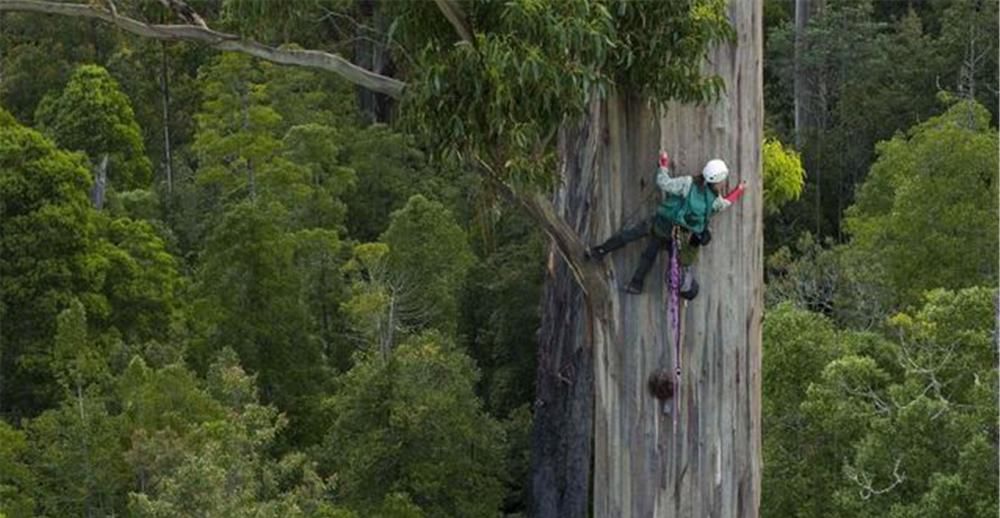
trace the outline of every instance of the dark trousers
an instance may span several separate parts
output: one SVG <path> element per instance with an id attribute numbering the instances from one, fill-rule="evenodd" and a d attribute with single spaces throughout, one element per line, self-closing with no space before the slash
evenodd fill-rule
<path id="1" fill-rule="evenodd" d="M 671 245 L 670 232 L 664 237 L 654 230 L 655 216 L 632 227 L 624 229 L 611 237 L 599 246 L 608 252 L 615 250 L 644 237 L 649 238 L 631 282 L 641 286 L 646 276 L 653 265 L 658 254 L 661 249 L 670 249 Z"/>

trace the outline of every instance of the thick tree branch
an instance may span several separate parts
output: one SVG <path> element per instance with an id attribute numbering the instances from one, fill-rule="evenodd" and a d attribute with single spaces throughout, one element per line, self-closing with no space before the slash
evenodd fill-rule
<path id="1" fill-rule="evenodd" d="M 595 308 L 601 305 L 607 300 L 606 285 L 599 268 L 596 264 L 584 262 L 585 245 L 580 237 L 557 212 L 551 201 L 543 195 L 538 193 L 514 193 L 515 200 L 526 210 L 529 215 L 555 243 L 557 249 L 566 261 L 578 282 L 594 303 Z"/>
<path id="2" fill-rule="evenodd" d="M 117 16 L 112 12 L 84 4 L 61 3 L 38 0 L 0 0 L 0 12 L 15 11 L 58 15 L 79 18 L 99 19 L 141 37 L 169 41 L 185 41 L 202 43 L 219 50 L 238 52 L 276 63 L 330 71 L 357 85 L 399 99 L 406 84 L 401 81 L 372 72 L 356 65 L 338 55 L 320 51 L 281 49 L 242 39 L 238 36 L 220 32 L 198 25 L 167 25 L 149 24 L 129 17 Z"/>
<path id="3" fill-rule="evenodd" d="M 608 300 L 607 285 L 603 278 L 602 270 L 597 264 L 584 261 L 585 246 L 578 233 L 571 228 L 564 218 L 560 217 L 551 201 L 542 194 L 533 192 L 529 193 L 519 192 L 499 179 L 492 168 L 480 158 L 476 158 L 477 162 L 485 180 L 493 184 L 508 200 L 521 206 L 529 216 L 555 244 L 557 249 L 568 265 L 578 283 L 591 299 L 594 307 L 602 307 Z"/>
<path id="4" fill-rule="evenodd" d="M 464 12 L 458 4 L 457 0 L 434 0 L 438 7 L 455 29 L 462 40 L 474 46 L 474 42 L 472 29 Z"/>

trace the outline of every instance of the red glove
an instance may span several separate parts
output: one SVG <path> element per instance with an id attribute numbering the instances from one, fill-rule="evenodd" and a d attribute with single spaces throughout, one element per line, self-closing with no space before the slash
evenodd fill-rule
<path id="1" fill-rule="evenodd" d="M 669 170 L 670 160 L 669 156 L 666 151 L 661 151 L 659 155 L 659 167 Z"/>
<path id="2" fill-rule="evenodd" d="M 746 184 L 745 181 L 741 181 L 739 185 L 731 192 L 724 196 L 724 199 L 729 202 L 732 203 L 738 200 L 743 194 L 746 188 Z"/>

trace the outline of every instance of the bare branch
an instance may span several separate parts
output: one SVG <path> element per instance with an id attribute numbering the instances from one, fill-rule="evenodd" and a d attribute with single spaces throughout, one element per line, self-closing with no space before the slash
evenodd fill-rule
<path id="1" fill-rule="evenodd" d="M 472 29 L 464 12 L 458 4 L 456 0 L 434 0 L 438 7 L 454 28 L 464 42 L 474 45 L 473 33 Z"/>
<path id="2" fill-rule="evenodd" d="M 316 50 L 279 49 L 241 38 L 235 35 L 219 32 L 201 25 L 169 25 L 149 24 L 129 17 L 117 16 L 109 11 L 85 4 L 62 3 L 39 0 L 0 0 L 0 12 L 11 11 L 29 12 L 100 20 L 142 37 L 167 41 L 185 41 L 202 43 L 218 50 L 238 52 L 276 63 L 324 70 L 336 73 L 345 79 L 366 89 L 399 99 L 406 84 L 402 81 L 375 73 L 358 66 L 338 55 Z"/>
<path id="3" fill-rule="evenodd" d="M 199 26 L 208 30 L 208 26 L 198 13 L 185 2 L 182 0 L 159 0 L 161 4 L 176 15 L 180 19 L 189 24 Z"/>
<path id="4" fill-rule="evenodd" d="M 859 493 L 863 500 L 867 500 L 873 496 L 887 493 L 906 480 L 905 475 L 901 474 L 899 470 L 901 459 L 897 459 L 894 466 L 892 474 L 894 480 L 886 487 L 879 489 L 873 487 L 874 480 L 872 476 L 863 470 L 856 470 L 854 467 L 846 466 L 847 478 L 860 487 Z"/>

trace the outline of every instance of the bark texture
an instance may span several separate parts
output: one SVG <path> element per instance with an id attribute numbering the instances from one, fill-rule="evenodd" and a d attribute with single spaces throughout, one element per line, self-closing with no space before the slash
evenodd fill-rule
<path id="1" fill-rule="evenodd" d="M 532 452 L 531 517 L 588 516 L 593 432 L 593 356 L 590 341 L 592 321 L 578 269 L 576 275 L 564 256 L 575 248 L 567 243 L 556 243 L 560 232 L 548 232 L 553 236 L 543 297 L 543 318 L 539 334 Z M 559 140 L 563 160 L 563 187 L 553 205 L 555 214 L 576 234 L 586 237 L 585 230 L 591 226 L 590 193 L 593 187 L 597 152 L 601 146 L 601 119 L 603 103 L 594 103 L 588 118 L 576 126 L 565 128 Z"/>
<path id="2" fill-rule="evenodd" d="M 695 267 L 702 287 L 699 297 L 682 309 L 681 378 L 675 397 L 680 409 L 675 418 L 648 392 L 649 375 L 662 368 L 674 371 L 674 346 L 669 337 L 666 253 L 660 255 L 639 296 L 627 295 L 621 289 L 631 276 L 644 244 L 634 243 L 608 256 L 601 266 L 610 289 L 597 306 L 575 286 L 565 259 L 553 252 L 547 286 L 540 342 L 533 458 L 533 516 L 571 517 L 592 515 L 598 517 L 757 517 L 760 497 L 760 377 L 762 286 L 762 186 L 759 148 L 762 135 L 761 1 L 731 1 L 730 18 L 736 29 L 737 39 L 712 51 L 706 68 L 722 76 L 728 88 L 720 101 L 703 106 L 668 106 L 664 116 L 643 100 L 622 91 L 594 104 L 588 118 L 563 134 L 562 151 L 564 160 L 563 183 L 553 202 L 559 214 L 591 244 L 608 237 L 630 219 L 651 214 L 656 201 L 654 177 L 657 150 L 670 150 L 680 174 L 695 172 L 710 158 L 723 158 L 731 168 L 730 185 L 746 179 L 750 191 L 735 206 L 712 219 L 713 243 L 701 251 Z M 593 447 L 592 473 L 582 469 L 581 457 Z M 591 355 L 594 385 L 587 388 L 588 374 L 580 372 Z M 591 486 L 591 498 L 579 488 L 584 484 Z M 592 415 L 580 405 L 593 401 Z"/>

